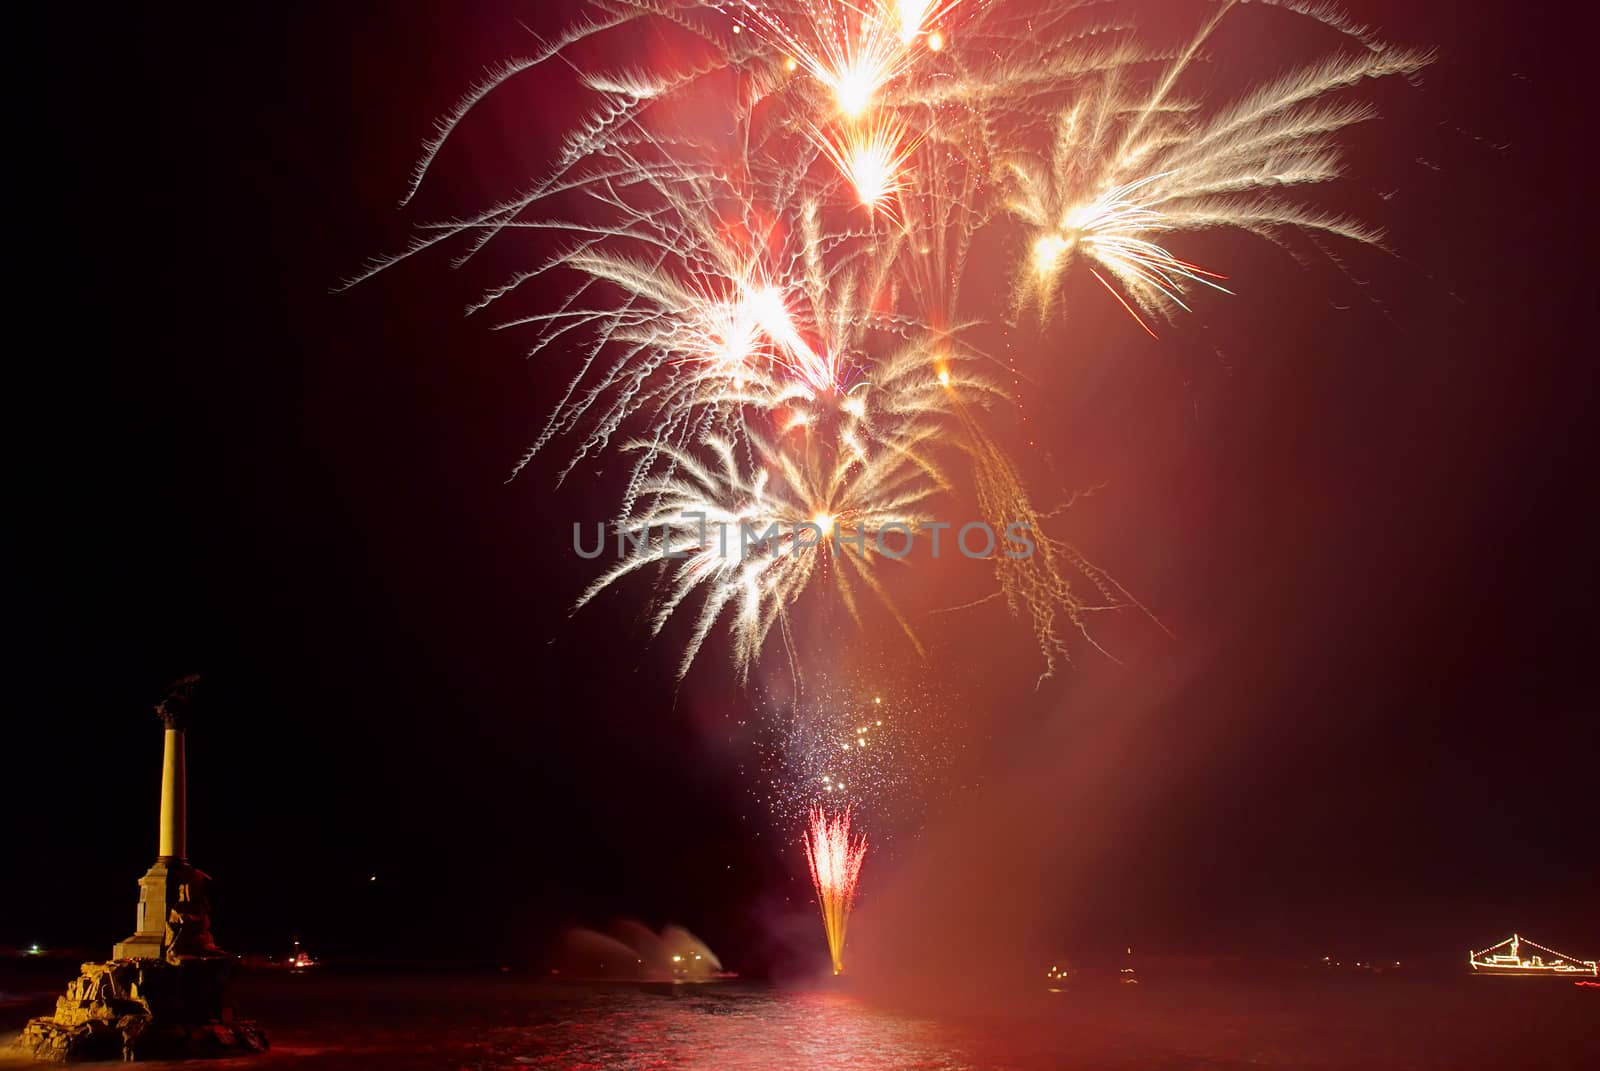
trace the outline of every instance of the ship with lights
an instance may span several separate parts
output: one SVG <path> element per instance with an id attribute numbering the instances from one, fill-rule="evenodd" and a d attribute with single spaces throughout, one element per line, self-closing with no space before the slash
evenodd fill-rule
<path id="1" fill-rule="evenodd" d="M 1573 978 L 1582 977 L 1600 977 L 1600 968 L 1595 960 L 1582 960 L 1557 952 L 1515 934 L 1485 950 L 1469 953 L 1469 963 L 1474 974 L 1490 976 L 1551 977 Z M 1524 949 L 1534 950 L 1525 956 Z"/>

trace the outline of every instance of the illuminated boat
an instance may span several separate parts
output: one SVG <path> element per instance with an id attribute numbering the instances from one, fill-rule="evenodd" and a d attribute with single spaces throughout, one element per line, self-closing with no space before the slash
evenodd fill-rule
<path id="1" fill-rule="evenodd" d="M 1542 977 L 1600 977 L 1600 966 L 1593 960 L 1581 960 L 1559 953 L 1515 935 L 1487 949 L 1469 954 L 1469 964 L 1475 974 L 1498 976 Z M 1523 945 L 1537 951 L 1523 958 Z"/>

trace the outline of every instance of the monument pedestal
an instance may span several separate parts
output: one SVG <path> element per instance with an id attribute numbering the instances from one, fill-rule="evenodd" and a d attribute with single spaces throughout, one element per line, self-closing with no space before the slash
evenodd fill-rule
<path id="1" fill-rule="evenodd" d="M 165 957 L 168 904 L 169 865 L 165 860 L 156 862 L 139 881 L 140 895 L 136 910 L 136 927 L 133 935 L 113 947 L 112 960 L 147 959 L 160 959 Z"/>
<path id="2" fill-rule="evenodd" d="M 221 954 L 212 940 L 209 924 L 209 902 L 205 891 L 211 879 L 202 871 L 181 859 L 160 858 L 139 880 L 140 894 L 136 910 L 136 929 L 131 936 L 114 946 L 112 960 L 167 959 L 180 960 Z"/>

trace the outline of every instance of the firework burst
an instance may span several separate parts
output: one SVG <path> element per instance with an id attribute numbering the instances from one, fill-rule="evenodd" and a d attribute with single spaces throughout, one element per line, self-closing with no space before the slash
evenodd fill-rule
<path id="1" fill-rule="evenodd" d="M 1169 318 L 1177 310 L 1190 311 L 1182 296 L 1196 284 L 1224 292 L 1223 275 L 1175 256 L 1162 244 L 1173 234 L 1223 228 L 1243 230 L 1282 244 L 1291 233 L 1327 234 L 1361 243 L 1378 243 L 1382 232 L 1351 218 L 1302 205 L 1285 194 L 1289 189 L 1328 182 L 1343 173 L 1336 133 L 1378 114 L 1369 103 L 1331 96 L 1373 78 L 1413 75 L 1431 60 L 1425 53 L 1391 48 L 1322 10 L 1315 13 L 1363 46 L 1280 77 L 1207 116 L 1200 100 L 1183 92 L 1184 77 L 1233 3 L 1224 3 L 1177 55 L 1143 78 L 1120 69 L 1085 80 L 1079 98 L 1055 113 L 1047 154 L 1014 156 L 1006 166 L 1007 211 L 1030 230 L 1027 263 L 1018 273 L 1017 304 L 1048 308 L 1074 258 L 1090 261 L 1089 272 L 1149 334 L 1156 334 L 1141 313 Z"/>
<path id="2" fill-rule="evenodd" d="M 810 0 L 792 3 L 747 0 L 727 7 L 747 20 L 756 33 L 787 54 L 796 65 L 824 87 L 837 114 L 851 121 L 862 117 L 877 104 L 881 91 L 910 67 L 918 37 L 926 33 L 936 19 L 957 5 L 958 0 L 942 4 L 929 0 L 868 0 L 864 3 L 847 0 Z"/>
<path id="3" fill-rule="evenodd" d="M 930 518 L 922 506 L 939 486 L 937 474 L 921 456 L 934 425 L 903 425 L 893 444 L 867 450 L 851 432 L 841 437 L 848 450 L 778 449 L 749 433 L 742 442 L 709 437 L 703 454 L 673 448 L 637 445 L 663 467 L 641 485 L 640 507 L 616 528 L 623 559 L 595 580 L 579 601 L 580 607 L 623 578 L 645 567 L 664 564 L 669 568 L 667 588 L 653 615 L 652 630 L 658 634 L 680 608 L 698 594 L 703 596 L 678 669 L 682 678 L 718 620 L 727 614 L 739 677 L 745 679 L 773 626 L 785 624 L 791 608 L 815 577 L 826 572 L 851 615 L 859 618 L 858 585 L 881 601 L 921 651 L 910 625 L 892 605 L 873 566 L 871 546 L 879 532 L 896 525 L 913 529 Z"/>
<path id="4" fill-rule="evenodd" d="M 1027 307 L 1049 313 L 1081 276 L 1091 292 L 1108 292 L 1146 331 L 1192 306 L 1196 290 L 1227 291 L 1226 266 L 1188 260 L 1177 249 L 1184 234 L 1231 227 L 1289 247 L 1297 235 L 1377 243 L 1378 229 L 1305 203 L 1296 194 L 1342 173 L 1339 134 L 1376 113 L 1355 91 L 1375 79 L 1413 76 L 1430 57 L 1391 46 L 1320 1 L 1221 0 L 1179 42 L 1152 40 L 1136 26 L 1137 5 L 1073 0 L 1045 5 L 988 0 L 597 0 L 573 27 L 492 71 L 440 119 L 405 193 L 411 200 L 456 132 L 500 85 L 556 61 L 572 68 L 591 99 L 544 173 L 503 202 L 422 227 L 409 249 L 371 264 L 358 280 L 453 238 L 466 244 L 459 266 L 509 234 L 531 239 L 541 259 L 487 290 L 470 311 L 485 315 L 531 284 L 563 296 L 497 324 L 533 332 L 532 352 L 572 361 L 557 381 L 555 408 L 516 469 L 559 442 L 568 446 L 557 479 L 618 446 L 632 454 L 612 525 L 636 549 L 595 580 L 579 603 L 648 565 L 663 571 L 651 620 L 656 631 L 698 597 L 678 670 L 684 673 L 718 622 L 727 619 L 742 677 L 807 587 L 823 577 L 855 616 L 864 592 L 891 610 L 867 554 L 839 553 L 840 538 L 777 537 L 740 549 L 708 544 L 694 513 L 729 525 L 844 526 L 844 535 L 926 515 L 964 467 L 988 522 L 1041 521 L 986 415 L 1004 403 L 986 371 L 985 332 Z M 1068 546 L 1036 533 L 1037 561 L 995 560 L 999 596 L 1031 624 L 1049 673 L 1095 610 L 1137 603 Z M 1194 70 L 1217 59 L 1217 28 L 1246 8 L 1272 8 L 1327 27 L 1336 51 L 1215 105 Z M 977 235 L 1002 226 L 1000 245 L 1020 250 L 1011 298 L 963 285 Z M 616 66 L 642 40 L 653 41 L 650 65 Z"/>
<path id="5" fill-rule="evenodd" d="M 872 212 L 879 212 L 898 223 L 895 201 L 907 182 L 906 163 L 917 148 L 918 140 L 911 136 L 905 124 L 890 115 L 880 115 L 869 121 L 846 124 L 838 132 L 817 134 L 816 138 L 821 149 L 836 165 L 851 187 L 860 204 Z"/>

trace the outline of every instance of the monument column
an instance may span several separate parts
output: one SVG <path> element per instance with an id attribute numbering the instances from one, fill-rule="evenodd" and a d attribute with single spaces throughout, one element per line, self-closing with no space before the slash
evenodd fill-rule
<path id="1" fill-rule="evenodd" d="M 113 960 L 147 960 L 185 954 L 208 954 L 212 949 L 204 897 L 205 875 L 188 864 L 186 843 L 185 724 L 187 709 L 197 677 L 189 677 L 176 682 L 156 709 L 164 727 L 158 859 L 139 881 L 140 892 L 134 934 L 114 947 Z"/>
<path id="2" fill-rule="evenodd" d="M 175 716 L 162 711 L 165 724 L 163 768 L 160 811 L 159 858 L 165 861 L 186 861 L 186 786 L 184 729 Z"/>

